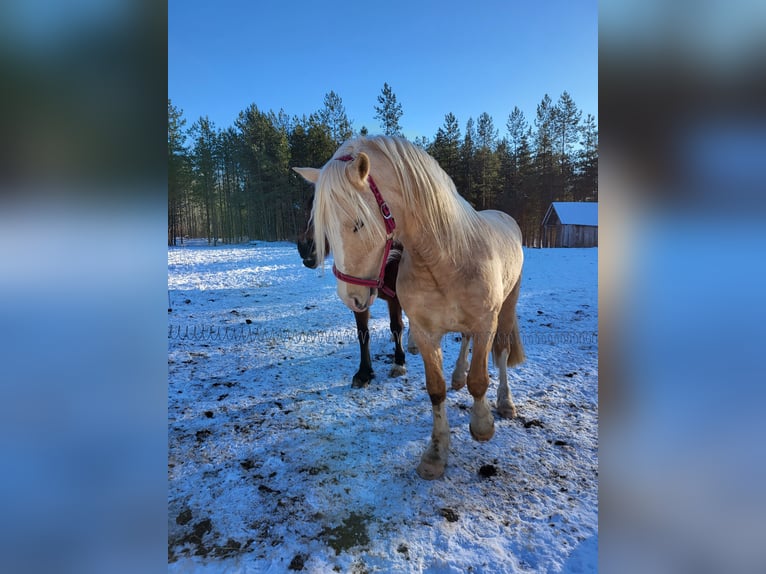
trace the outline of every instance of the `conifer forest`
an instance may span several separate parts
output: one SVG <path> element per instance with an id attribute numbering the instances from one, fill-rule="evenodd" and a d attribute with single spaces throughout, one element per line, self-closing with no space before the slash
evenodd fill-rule
<path id="1" fill-rule="evenodd" d="M 232 126 L 217 127 L 205 116 L 189 124 L 182 111 L 168 99 L 168 245 L 181 245 L 186 238 L 206 238 L 211 245 L 256 240 L 294 240 L 305 228 L 310 208 L 311 186 L 289 168 L 296 166 L 322 167 L 341 143 L 352 136 L 372 134 L 403 135 L 407 114 L 387 83 L 373 105 L 378 126 L 355 128 L 347 116 L 340 96 L 333 92 L 326 93 L 321 109 L 307 116 L 290 116 L 284 111 L 263 111 L 255 103 L 240 112 Z M 512 107 L 500 127 L 487 112 L 460 122 L 450 111 L 445 114 L 443 122 L 431 139 L 422 136 L 413 141 L 434 157 L 453 180 L 460 194 L 477 209 L 499 209 L 513 216 L 520 225 L 526 246 L 540 246 L 541 223 L 551 201 L 598 201 L 598 130 L 595 117 L 581 112 L 566 90 L 555 102 L 546 93 L 537 106 L 535 117 L 527 119 L 518 107 Z"/>

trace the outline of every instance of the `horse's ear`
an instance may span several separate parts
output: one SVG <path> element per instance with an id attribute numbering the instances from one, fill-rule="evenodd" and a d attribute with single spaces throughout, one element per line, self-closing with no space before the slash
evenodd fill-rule
<path id="1" fill-rule="evenodd" d="M 346 170 L 347 177 L 352 184 L 359 189 L 361 189 L 365 186 L 366 180 L 370 170 L 370 160 L 367 154 L 360 151 L 356 158 L 347 165 Z"/>
<path id="2" fill-rule="evenodd" d="M 316 168 L 304 167 L 293 167 L 292 169 L 301 176 L 307 181 L 315 184 L 317 181 L 319 176 L 320 170 Z"/>

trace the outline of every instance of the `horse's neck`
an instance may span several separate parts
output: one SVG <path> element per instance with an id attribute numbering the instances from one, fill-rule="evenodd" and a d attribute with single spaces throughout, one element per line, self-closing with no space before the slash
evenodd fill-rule
<path id="1" fill-rule="evenodd" d="M 405 250 L 411 251 L 413 255 L 413 261 L 421 265 L 431 267 L 441 267 L 447 265 L 453 268 L 457 265 L 449 254 L 456 251 L 450 249 L 446 242 L 465 231 L 460 227 L 468 225 L 468 221 L 458 218 L 450 222 L 447 233 L 452 237 L 447 238 L 438 236 L 439 234 L 425 228 L 411 218 L 407 218 L 404 222 L 401 240 Z M 404 210 L 405 218 L 408 211 Z M 464 261 L 465 264 L 471 261 Z"/>
<path id="2" fill-rule="evenodd" d="M 431 237 L 425 231 L 416 232 L 400 237 L 404 248 L 404 252 L 408 254 L 411 261 L 411 265 L 413 269 L 422 271 L 428 274 L 439 275 L 441 271 L 448 263 L 443 252 L 439 247 L 439 242 L 437 238 Z"/>

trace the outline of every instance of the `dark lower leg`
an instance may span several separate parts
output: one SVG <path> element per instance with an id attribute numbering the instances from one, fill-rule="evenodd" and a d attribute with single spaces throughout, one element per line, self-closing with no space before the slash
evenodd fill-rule
<path id="1" fill-rule="evenodd" d="M 369 323 L 369 310 L 354 314 L 356 322 L 360 353 L 360 362 L 358 372 L 353 376 L 352 383 L 352 387 L 358 388 L 367 386 L 374 375 L 371 362 L 370 351 L 370 338 L 368 325 Z"/>
<path id="2" fill-rule="evenodd" d="M 390 328 L 395 344 L 394 361 L 396 365 L 405 365 L 405 354 L 402 345 L 402 339 L 404 328 L 401 305 L 399 304 L 398 299 L 393 299 L 388 302 L 390 321 Z"/>

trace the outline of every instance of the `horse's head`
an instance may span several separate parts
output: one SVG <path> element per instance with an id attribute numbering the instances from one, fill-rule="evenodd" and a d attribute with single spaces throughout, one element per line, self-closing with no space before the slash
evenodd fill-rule
<path id="1" fill-rule="evenodd" d="M 315 183 L 315 193 L 312 214 L 317 264 L 321 264 L 331 248 L 334 257 L 336 275 L 341 279 L 337 285 L 339 297 L 351 310 L 358 312 L 363 311 L 371 305 L 377 293 L 374 283 L 380 275 L 387 245 L 384 219 L 369 184 L 370 157 L 361 151 L 354 158 L 337 153 L 321 170 L 310 168 L 293 168 L 308 181 Z M 357 284 L 354 280 L 365 281 L 369 284 Z M 316 238 L 322 238 L 328 240 L 319 242 Z"/>
<path id="2" fill-rule="evenodd" d="M 305 203 L 302 212 L 303 217 L 305 222 L 304 231 L 298 235 L 296 242 L 299 254 L 301 257 L 304 265 L 309 268 L 315 269 L 318 264 L 315 244 L 314 239 L 314 228 L 311 219 L 311 211 L 313 206 L 314 194 L 312 193 Z"/>
<path id="3" fill-rule="evenodd" d="M 305 232 L 300 235 L 297 240 L 297 246 L 299 254 L 301 257 L 304 265 L 309 268 L 314 269 L 316 268 L 318 264 L 316 254 L 316 249 L 313 237 L 313 228 L 308 228 Z"/>

